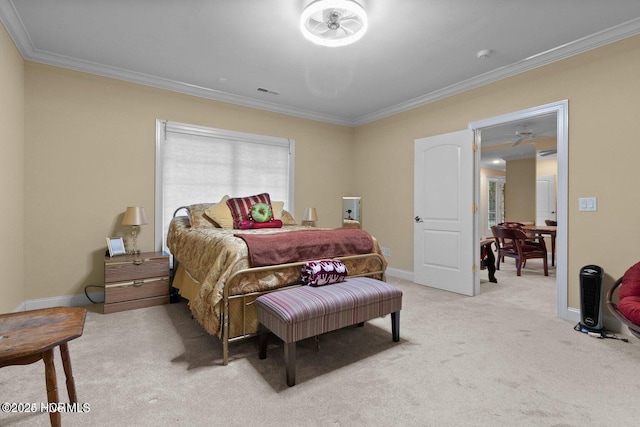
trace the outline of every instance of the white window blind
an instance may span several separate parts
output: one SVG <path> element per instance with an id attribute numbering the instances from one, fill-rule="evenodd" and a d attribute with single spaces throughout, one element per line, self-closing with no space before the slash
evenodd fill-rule
<path id="1" fill-rule="evenodd" d="M 223 130 L 167 121 L 156 120 L 156 222 L 155 243 L 156 249 L 167 251 L 166 238 L 169 224 L 176 209 L 180 207 L 198 203 L 216 203 L 225 195 L 232 197 L 243 197 L 265 192 L 269 193 L 272 201 L 283 201 L 287 210 L 293 213 L 293 185 L 294 141 L 288 139 Z"/>

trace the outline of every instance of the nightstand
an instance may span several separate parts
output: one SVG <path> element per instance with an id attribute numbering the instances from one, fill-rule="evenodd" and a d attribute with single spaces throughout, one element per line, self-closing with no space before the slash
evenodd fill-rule
<path id="1" fill-rule="evenodd" d="M 162 252 L 149 252 L 136 255 L 127 255 L 104 258 L 105 299 L 103 313 L 105 314 L 132 309 L 147 307 L 169 303 L 169 255 Z"/>

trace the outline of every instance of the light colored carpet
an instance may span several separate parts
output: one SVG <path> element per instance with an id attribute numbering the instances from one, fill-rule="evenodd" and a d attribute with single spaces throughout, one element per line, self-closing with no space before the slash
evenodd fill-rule
<path id="1" fill-rule="evenodd" d="M 630 342 L 593 338 L 573 330 L 573 324 L 555 318 L 555 270 L 548 279 L 541 275 L 541 267 L 532 260 L 518 279 L 510 259 L 497 274 L 500 284 L 482 282 L 482 295 L 472 298 L 440 291 L 394 278 L 387 278 L 404 292 L 400 343 L 392 343 L 389 316 L 369 322 L 362 328 L 348 328 L 321 336 L 320 351 L 316 352 L 313 338 L 298 344 L 297 386 L 286 387 L 282 346 L 272 338 L 267 360 L 258 360 L 256 338 L 230 345 L 233 359 L 227 367 L 221 365 L 221 343 L 214 337 L 208 336 L 192 318 L 186 305 L 182 303 L 106 315 L 89 312 L 83 336 L 69 343 L 79 400 L 90 404 L 90 412 L 62 414 L 64 426 L 155 426 L 159 425 L 220 426 L 272 425 L 285 426 L 636 426 L 640 391 L 640 340 L 631 337 Z M 30 365 L 0 368 L 0 402 L 46 402 L 43 366 L 41 362 Z M 48 425 L 48 414 L 0 414 L 0 426 Z M 56 351 L 60 395 L 65 399 L 64 374 Z"/>

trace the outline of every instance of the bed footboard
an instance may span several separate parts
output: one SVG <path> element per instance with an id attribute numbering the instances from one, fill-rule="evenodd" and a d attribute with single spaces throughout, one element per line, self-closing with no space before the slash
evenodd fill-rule
<path id="1" fill-rule="evenodd" d="M 300 271 L 305 262 L 297 262 L 270 266 L 249 268 L 238 271 L 231 275 L 225 284 L 222 305 L 222 323 L 223 364 L 227 366 L 229 359 L 229 343 L 256 335 L 258 331 L 257 316 L 254 302 L 260 295 L 292 287 L 300 286 Z M 380 253 L 369 253 L 371 254 L 356 255 L 332 258 L 341 261 L 348 267 L 350 277 L 370 277 L 384 281 L 386 262 Z M 230 289 L 241 289 L 240 284 L 252 277 L 267 277 L 271 275 L 283 275 L 288 273 L 298 278 L 289 284 L 264 291 L 248 292 L 230 296 Z M 232 305 L 234 305 L 234 331 L 231 330 Z M 241 319 L 235 317 L 240 315 Z"/>

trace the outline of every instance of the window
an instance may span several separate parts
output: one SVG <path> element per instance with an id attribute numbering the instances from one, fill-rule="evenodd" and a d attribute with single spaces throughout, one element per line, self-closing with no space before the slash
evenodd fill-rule
<path id="1" fill-rule="evenodd" d="M 216 203 L 225 195 L 232 197 L 243 197 L 268 191 L 272 200 L 285 201 L 285 208 L 293 214 L 293 189 L 294 141 L 288 139 L 229 131 L 161 120 L 156 120 L 156 166 L 155 247 L 167 252 L 166 237 L 169 224 L 176 209 L 180 207 L 198 203 Z"/>
<path id="2" fill-rule="evenodd" d="M 504 195 L 505 181 L 505 177 L 487 177 L 487 192 L 488 202 L 487 204 L 488 208 L 487 217 L 488 223 L 486 229 L 487 235 L 492 235 L 491 227 L 503 222 L 505 217 Z"/>

